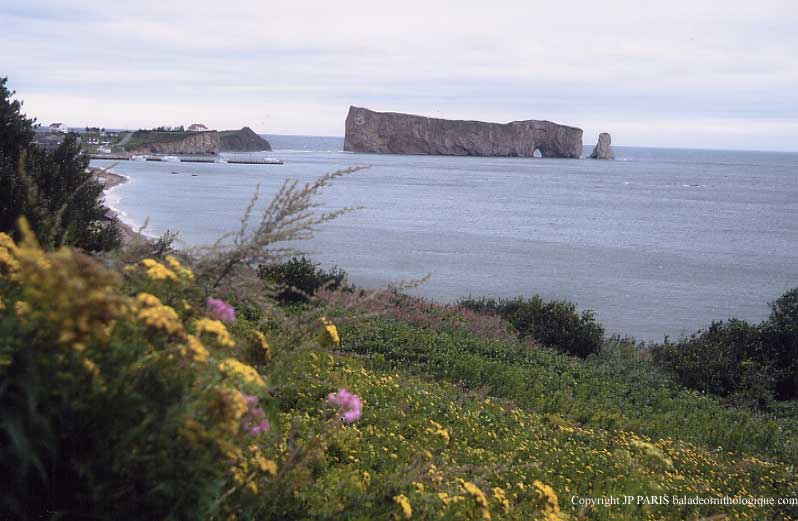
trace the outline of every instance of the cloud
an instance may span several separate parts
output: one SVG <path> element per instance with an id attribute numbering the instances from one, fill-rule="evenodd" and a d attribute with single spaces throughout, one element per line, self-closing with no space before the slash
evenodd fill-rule
<path id="1" fill-rule="evenodd" d="M 348 104 L 448 117 L 505 121 L 532 117 L 584 126 L 587 141 L 604 129 L 624 137 L 628 144 L 721 146 L 728 141 L 729 120 L 757 130 L 757 147 L 798 150 L 798 68 L 792 54 L 798 46 L 797 19 L 791 0 L 727 1 L 723 5 L 707 0 L 571 2 L 516 1 L 451 3 L 409 0 L 400 5 L 358 1 L 320 2 L 194 1 L 141 1 L 125 8 L 94 0 L 83 1 L 78 9 L 63 0 L 32 1 L 24 5 L 0 0 L 0 46 L 3 50 L 3 70 L 26 103 L 27 110 L 44 121 L 63 120 L 79 126 L 87 123 L 132 127 L 200 120 L 219 128 L 250 124 L 265 132 L 341 135 Z"/>

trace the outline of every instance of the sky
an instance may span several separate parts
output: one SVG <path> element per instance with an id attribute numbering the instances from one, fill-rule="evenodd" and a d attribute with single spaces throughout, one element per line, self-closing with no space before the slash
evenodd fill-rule
<path id="1" fill-rule="evenodd" d="M 6 76 L 28 114 L 43 123 L 63 122 L 68 125 L 137 128 L 200 122 L 218 130 L 248 125 L 260 133 L 342 136 L 349 105 L 446 118 L 504 122 L 527 119 L 546 119 L 583 128 L 585 143 L 594 143 L 599 132 L 611 132 L 614 145 L 798 151 L 798 4 L 793 0 L 615 0 L 435 1 L 338 1 L 140 0 L 133 2 L 38 0 L 0 0 L 0 76 Z"/>

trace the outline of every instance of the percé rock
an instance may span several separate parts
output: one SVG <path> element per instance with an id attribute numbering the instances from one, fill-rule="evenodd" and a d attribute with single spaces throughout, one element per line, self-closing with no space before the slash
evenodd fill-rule
<path id="1" fill-rule="evenodd" d="M 598 142 L 594 148 L 589 158 L 594 159 L 601 159 L 612 160 L 615 158 L 614 153 L 611 147 L 611 137 L 609 133 L 604 132 L 599 134 Z"/>
<path id="2" fill-rule="evenodd" d="M 448 120 L 399 113 L 379 112 L 352 106 L 346 119 L 344 150 L 355 152 L 401 154 L 421 154 L 487 156 L 509 156 L 532 157 L 537 149 L 542 157 L 579 158 L 582 152 L 582 129 L 561 125 L 548 121 L 531 120 L 510 122 L 505 124 L 474 121 Z"/>
<path id="3" fill-rule="evenodd" d="M 237 131 L 223 131 L 220 133 L 221 147 L 221 152 L 247 152 L 270 151 L 272 150 L 269 142 L 257 134 L 250 127 L 244 127 Z"/>

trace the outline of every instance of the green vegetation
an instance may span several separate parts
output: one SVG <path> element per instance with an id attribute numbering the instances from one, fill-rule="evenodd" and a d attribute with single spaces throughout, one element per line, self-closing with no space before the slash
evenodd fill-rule
<path id="1" fill-rule="evenodd" d="M 684 389 L 639 356 L 635 347 L 619 343 L 611 344 L 599 355 L 582 360 L 518 341 L 481 338 L 471 334 L 428 330 L 395 321 L 374 318 L 342 329 L 342 350 L 367 356 L 370 364 L 384 370 L 400 370 L 461 383 L 492 396 L 509 399 L 526 409 L 567 418 L 577 424 L 597 429 L 632 431 L 649 437 L 679 439 L 708 447 L 720 447 L 742 453 L 798 462 L 798 441 L 794 424 L 776 420 L 742 409 L 729 408 L 715 398 Z"/>
<path id="2" fill-rule="evenodd" d="M 130 138 L 125 144 L 125 149 L 130 150 L 136 149 L 144 146 L 153 144 L 178 142 L 194 134 L 186 131 L 156 131 L 140 130 L 133 133 Z"/>
<path id="3" fill-rule="evenodd" d="M 346 274 L 336 267 L 326 270 L 321 269 L 320 265 L 303 256 L 292 258 L 282 263 L 260 266 L 259 274 L 263 280 L 277 287 L 276 299 L 282 304 L 305 303 L 320 290 L 325 289 L 333 291 L 346 287 Z"/>
<path id="4" fill-rule="evenodd" d="M 0 231 L 14 234 L 17 217 L 26 216 L 39 241 L 50 246 L 71 245 L 90 251 L 105 251 L 118 247 L 121 241 L 121 231 L 115 219 L 108 219 L 107 210 L 102 204 L 102 185 L 96 181 L 88 170 L 89 159 L 84 156 L 74 135 L 67 136 L 62 145 L 52 153 L 32 145 L 34 121 L 21 114 L 21 102 L 11 99 L 13 95 L 6 87 L 6 78 L 0 78 Z"/>
<path id="5" fill-rule="evenodd" d="M 278 306 L 248 304 L 247 313 L 232 317 L 233 308 L 220 301 L 203 301 L 216 278 L 171 256 L 123 262 L 117 273 L 70 249 L 43 252 L 23 229 L 21 244 L 0 235 L 0 403 L 4 412 L 0 432 L 0 465 L 5 475 L 14 477 L 0 495 L 0 513 L 18 519 L 95 516 L 117 519 L 548 519 L 685 519 L 722 513 L 736 519 L 793 518 L 798 511 L 788 505 L 744 506 L 643 505 L 588 507 L 572 504 L 571 497 L 618 495 L 671 496 L 789 497 L 798 485 L 787 425 L 764 421 L 749 412 L 726 408 L 717 401 L 680 388 L 633 355 L 632 346 L 619 345 L 583 360 L 517 340 L 485 338 L 472 333 L 444 331 L 455 320 L 450 309 L 429 329 L 382 318 L 360 318 L 346 309 L 337 309 L 342 352 L 333 357 L 326 348 L 339 340 L 339 331 L 315 309 L 284 314 Z M 364 400 L 352 423 L 342 423 L 329 395 L 337 389 L 347 389 Z M 220 295 L 235 287 L 240 280 L 216 285 Z"/>
<path id="6" fill-rule="evenodd" d="M 579 315 L 574 304 L 566 301 L 544 301 L 539 295 L 528 299 L 520 298 L 509 300 L 499 300 L 483 298 L 479 299 L 468 298 L 460 301 L 460 306 L 477 312 L 495 314 L 508 321 L 514 327 L 521 337 L 534 339 L 545 345 L 576 356 L 585 357 L 600 350 L 603 342 L 604 328 L 596 322 L 592 311 L 586 310 Z"/>
<path id="7" fill-rule="evenodd" d="M 733 319 L 726 322 L 717 322 L 683 340 L 652 346 L 653 360 L 666 371 L 674 375 L 679 382 L 687 387 L 729 398 L 734 403 L 767 409 L 775 401 L 798 400 L 798 287 L 771 303 L 771 316 L 759 325 L 752 325 L 744 321 Z"/>

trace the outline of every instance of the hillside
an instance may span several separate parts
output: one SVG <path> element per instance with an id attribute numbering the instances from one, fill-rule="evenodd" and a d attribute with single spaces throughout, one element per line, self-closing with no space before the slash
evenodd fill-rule
<path id="1" fill-rule="evenodd" d="M 604 338 L 588 312 L 578 316 L 572 305 L 535 300 L 513 301 L 510 319 L 483 309 L 505 309 L 482 301 L 447 306 L 390 290 L 372 292 L 350 287 L 340 270 L 323 271 L 305 258 L 283 262 L 284 251 L 274 246 L 338 215 L 312 213 L 316 193 L 347 170 L 328 174 L 301 189 L 288 183 L 258 217 L 247 214 L 244 227 L 227 242 L 199 253 L 173 251 L 169 235 L 155 242 L 133 241 L 124 248 L 91 257 L 79 249 L 43 247 L 23 217 L 11 234 L 0 233 L 0 469 L 10 482 L 0 493 L 0 518 L 49 520 L 56 511 L 69 518 L 250 520 L 605 520 L 798 519 L 798 423 L 793 402 L 758 408 L 687 388 L 651 360 L 634 341 Z M 798 318 L 798 305 L 778 310 L 777 318 Z M 548 329 L 526 327 L 543 316 Z"/>
<path id="2" fill-rule="evenodd" d="M 221 152 L 243 152 L 270 151 L 271 147 L 268 141 L 258 135 L 247 126 L 239 130 L 198 132 L 165 132 L 140 130 L 133 133 L 124 145 L 125 151 L 135 154 L 217 154 Z"/>
<path id="3" fill-rule="evenodd" d="M 247 152 L 268 151 L 272 150 L 270 143 L 264 138 L 260 136 L 248 127 L 244 127 L 237 131 L 224 131 L 220 132 L 220 150 L 223 152 Z"/>

